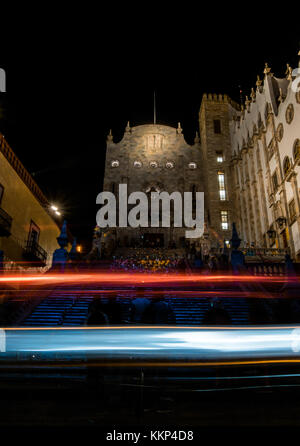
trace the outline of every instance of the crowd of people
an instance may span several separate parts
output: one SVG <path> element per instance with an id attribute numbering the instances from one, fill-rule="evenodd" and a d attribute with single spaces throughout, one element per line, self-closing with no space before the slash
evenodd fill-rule
<path id="1" fill-rule="evenodd" d="M 125 323 L 144 324 L 172 324 L 176 323 L 175 314 L 170 303 L 166 302 L 163 296 L 157 296 L 150 299 L 145 296 L 134 296 L 128 305 L 129 305 L 125 312 L 120 303 L 115 297 L 111 297 L 108 303 L 104 303 L 99 297 L 94 299 L 90 306 L 87 321 L 86 320 L 87 325 L 95 326 L 100 325 L 116 325 Z M 128 314 L 125 319 L 124 314 Z"/>
<path id="2" fill-rule="evenodd" d="M 146 249 L 136 249 L 125 257 L 121 256 L 114 256 L 111 268 L 113 270 L 120 270 L 134 272 L 161 272 L 165 273 L 174 272 L 185 270 L 186 266 L 185 258 L 175 253 L 171 254 L 159 248 L 157 248 L 150 251 Z"/>

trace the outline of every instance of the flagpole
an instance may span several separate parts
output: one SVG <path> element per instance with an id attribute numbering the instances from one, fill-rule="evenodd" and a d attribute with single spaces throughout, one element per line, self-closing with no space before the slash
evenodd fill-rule
<path id="1" fill-rule="evenodd" d="M 154 92 L 154 124 L 156 124 L 156 102 L 155 89 Z"/>

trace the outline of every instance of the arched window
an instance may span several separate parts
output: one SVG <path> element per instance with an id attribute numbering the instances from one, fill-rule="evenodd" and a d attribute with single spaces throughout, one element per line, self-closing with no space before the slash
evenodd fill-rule
<path id="1" fill-rule="evenodd" d="M 283 161 L 283 167 L 284 173 L 286 176 L 289 171 L 291 167 L 290 157 L 286 156 Z"/>
<path id="2" fill-rule="evenodd" d="M 293 154 L 294 160 L 295 162 L 299 160 L 300 160 L 300 139 L 296 139 L 296 141 L 294 143 L 293 150 Z"/>

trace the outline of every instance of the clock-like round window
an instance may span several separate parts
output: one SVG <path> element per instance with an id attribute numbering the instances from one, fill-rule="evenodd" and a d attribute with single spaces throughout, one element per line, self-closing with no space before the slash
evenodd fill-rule
<path id="1" fill-rule="evenodd" d="M 191 164 L 190 162 L 188 166 L 190 170 L 191 168 L 192 170 L 197 168 L 197 164 L 195 162 L 191 162 Z"/>
<path id="2" fill-rule="evenodd" d="M 142 167 L 142 163 L 139 161 L 134 161 L 134 167 L 137 168 L 141 168 Z"/>
<path id="3" fill-rule="evenodd" d="M 150 167 L 153 168 L 157 168 L 158 166 L 157 162 L 153 161 L 151 162 L 150 163 Z"/>
<path id="4" fill-rule="evenodd" d="M 166 168 L 170 169 L 174 168 L 174 163 L 172 162 L 167 162 L 166 164 Z"/>
<path id="5" fill-rule="evenodd" d="M 280 142 L 282 140 L 284 132 L 283 124 L 281 123 L 280 123 L 277 128 L 276 135 L 277 141 Z"/>
<path id="6" fill-rule="evenodd" d="M 119 167 L 119 161 L 117 160 L 113 160 L 111 163 L 111 167 L 115 168 L 118 167 Z"/>
<path id="7" fill-rule="evenodd" d="M 293 104 L 289 104 L 286 110 L 286 121 L 289 125 L 291 123 L 294 117 L 294 109 Z"/>

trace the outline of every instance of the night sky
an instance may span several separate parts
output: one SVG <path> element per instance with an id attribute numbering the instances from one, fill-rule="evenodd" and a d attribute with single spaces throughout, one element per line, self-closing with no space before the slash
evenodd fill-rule
<path id="1" fill-rule="evenodd" d="M 250 32 L 254 19 L 250 18 L 245 28 L 224 15 L 217 20 L 215 11 L 201 15 L 196 9 L 185 10 L 175 7 L 167 12 L 155 9 L 147 10 L 147 3 L 136 14 L 127 8 L 123 12 L 116 8 L 98 11 L 74 9 L 66 14 L 50 14 L 50 20 L 45 24 L 43 17 L 30 28 L 31 34 L 20 32 L 19 39 L 14 39 L 11 33 L 2 35 L 0 65 L 7 72 L 7 93 L 0 95 L 3 116 L 0 122 L 0 127 L 13 149 L 30 172 L 50 201 L 58 204 L 69 223 L 71 231 L 87 249 L 92 234 L 96 212 L 95 198 L 102 188 L 105 154 L 106 135 L 111 127 L 115 141 L 121 140 L 128 119 L 132 126 L 153 122 L 153 91 L 156 90 L 157 123 L 175 126 L 180 120 L 187 143 L 192 143 L 198 126 L 197 118 L 203 92 L 226 93 L 239 103 L 239 84 L 246 95 L 254 87 L 257 73 L 263 76 L 264 63 L 268 62 L 277 77 L 284 76 L 286 63 L 297 66 L 300 35 L 296 27 L 290 26 L 276 33 L 281 21 L 273 28 L 254 26 L 254 34 Z"/>

